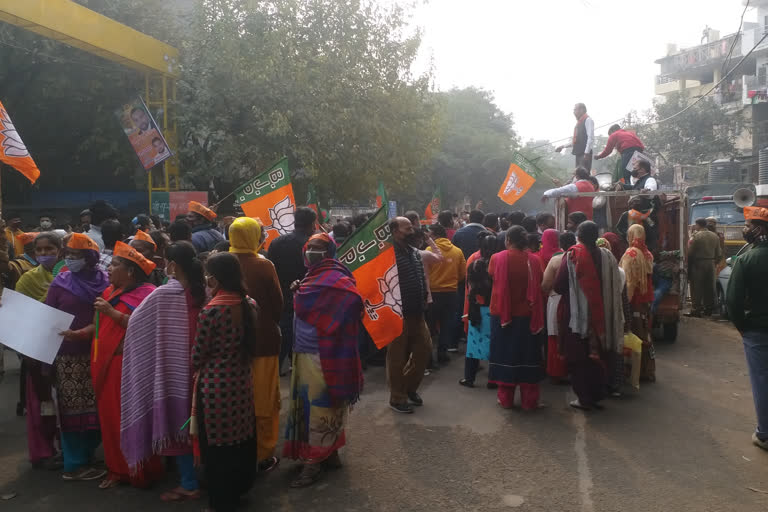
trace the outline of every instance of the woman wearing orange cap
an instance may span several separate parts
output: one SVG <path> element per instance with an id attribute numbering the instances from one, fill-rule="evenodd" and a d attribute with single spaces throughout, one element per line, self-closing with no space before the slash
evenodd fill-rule
<path id="1" fill-rule="evenodd" d="M 128 482 L 137 487 L 145 487 L 163 474 L 162 460 L 157 456 L 149 458 L 143 465 L 131 473 L 121 450 L 120 439 L 121 415 L 121 386 L 123 355 L 123 343 L 130 315 L 156 287 L 146 281 L 156 265 L 143 257 L 136 249 L 117 241 L 109 269 L 109 279 L 111 284 L 95 302 L 97 327 L 92 348 L 91 369 L 98 407 L 106 463 L 109 473 L 106 479 L 100 484 L 100 488 L 107 489 L 115 486 L 120 482 Z"/>
<path id="2" fill-rule="evenodd" d="M 22 254 L 17 254 L 18 257 L 9 263 L 9 270 L 5 284 L 9 288 L 14 289 L 17 282 L 23 274 L 36 267 L 38 263 L 35 258 L 35 251 L 34 242 L 38 233 L 23 233 L 16 237 L 18 243 L 22 245 L 24 250 Z"/>
<path id="3" fill-rule="evenodd" d="M 50 286 L 45 304 L 75 316 L 70 329 L 64 332 L 64 340 L 54 363 L 61 429 L 65 480 L 92 480 L 104 477 L 105 471 L 91 467 L 93 453 L 100 441 L 98 417 L 90 370 L 90 349 L 93 332 L 91 326 L 94 314 L 94 302 L 109 285 L 107 274 L 98 269 L 99 255 L 98 245 L 86 235 L 75 233 L 66 242 L 65 260 L 68 270 L 59 273 Z"/>

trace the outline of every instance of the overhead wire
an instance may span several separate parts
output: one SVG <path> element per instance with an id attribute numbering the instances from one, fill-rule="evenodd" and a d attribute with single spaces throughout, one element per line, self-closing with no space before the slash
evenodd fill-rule
<path id="1" fill-rule="evenodd" d="M 744 18 L 746 13 L 750 6 L 750 0 L 746 0 L 745 7 L 741 15 L 739 27 L 737 31 L 728 53 L 724 61 L 723 65 L 721 69 L 721 74 L 726 72 L 727 66 L 734 49 L 737 42 L 742 39 L 742 31 L 744 22 Z"/>

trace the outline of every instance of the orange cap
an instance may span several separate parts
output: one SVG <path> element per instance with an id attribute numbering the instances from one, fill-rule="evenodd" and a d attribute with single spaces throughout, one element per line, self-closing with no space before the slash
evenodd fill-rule
<path id="1" fill-rule="evenodd" d="M 744 215 L 746 219 L 751 220 L 758 220 L 768 222 L 768 209 L 761 207 L 744 207 Z"/>
<path id="2" fill-rule="evenodd" d="M 141 230 L 138 230 L 134 236 L 134 240 L 144 241 L 145 242 L 149 243 L 153 246 L 155 251 L 157 250 L 157 246 L 153 239 L 145 232 Z"/>
<path id="3" fill-rule="evenodd" d="M 97 244 L 91 238 L 84 234 L 80 233 L 73 233 L 70 238 L 67 244 L 68 248 L 79 250 L 91 250 L 99 252 L 100 250 Z"/>
<path id="4" fill-rule="evenodd" d="M 32 243 L 35 240 L 36 236 L 40 233 L 34 232 L 30 233 L 25 233 L 16 236 L 16 239 L 20 242 L 25 246 Z"/>
<path id="5" fill-rule="evenodd" d="M 194 201 L 190 201 L 188 207 L 190 211 L 198 214 L 210 221 L 216 220 L 217 215 L 214 211 L 210 209 L 198 202 Z"/>
<path id="6" fill-rule="evenodd" d="M 122 242 L 118 241 L 115 245 L 113 253 L 114 256 L 129 260 L 138 265 L 147 276 L 155 269 L 156 264 L 147 259 L 132 247 Z"/>

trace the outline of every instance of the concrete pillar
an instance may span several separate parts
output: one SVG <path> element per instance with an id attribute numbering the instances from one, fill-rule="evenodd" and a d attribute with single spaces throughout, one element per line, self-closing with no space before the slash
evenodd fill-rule
<path id="1" fill-rule="evenodd" d="M 678 84 L 679 92 L 683 93 L 686 89 L 686 79 L 680 79 L 678 82 Z"/>

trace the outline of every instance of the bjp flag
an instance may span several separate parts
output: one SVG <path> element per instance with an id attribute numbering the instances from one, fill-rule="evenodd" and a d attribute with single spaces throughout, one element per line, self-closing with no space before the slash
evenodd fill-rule
<path id="1" fill-rule="evenodd" d="M 260 219 L 266 231 L 266 237 L 263 248 L 268 248 L 272 241 L 277 237 L 294 231 L 295 200 L 288 167 L 288 161 L 287 156 L 269 169 L 243 185 L 235 191 L 235 197 L 246 216 Z"/>
<path id="2" fill-rule="evenodd" d="M 498 193 L 498 197 L 507 204 L 512 205 L 520 199 L 531 187 L 537 181 L 529 174 L 537 174 L 536 167 L 519 153 L 515 153 L 512 164 L 511 164 L 505 179 L 500 188 Z"/>
<path id="3" fill-rule="evenodd" d="M 0 104 L 0 161 L 11 166 L 21 173 L 34 185 L 40 174 L 39 170 L 28 151 L 10 118 L 1 101 Z"/>
<path id="4" fill-rule="evenodd" d="M 435 189 L 432 199 L 425 209 L 424 220 L 421 221 L 421 223 L 427 225 L 436 223 L 442 204 L 442 200 L 441 189 L 439 185 Z"/>
<path id="5" fill-rule="evenodd" d="M 395 252 L 390 231 L 387 207 L 383 205 L 375 214 L 338 248 L 337 252 L 339 261 L 348 267 L 355 277 L 357 288 L 364 302 L 363 324 L 376 345 L 380 349 L 386 346 L 403 332 L 403 318 L 402 303 Z"/>
<path id="6" fill-rule="evenodd" d="M 377 208 L 381 208 L 383 206 L 388 206 L 387 194 L 383 184 L 380 180 L 378 186 L 376 201 Z"/>

